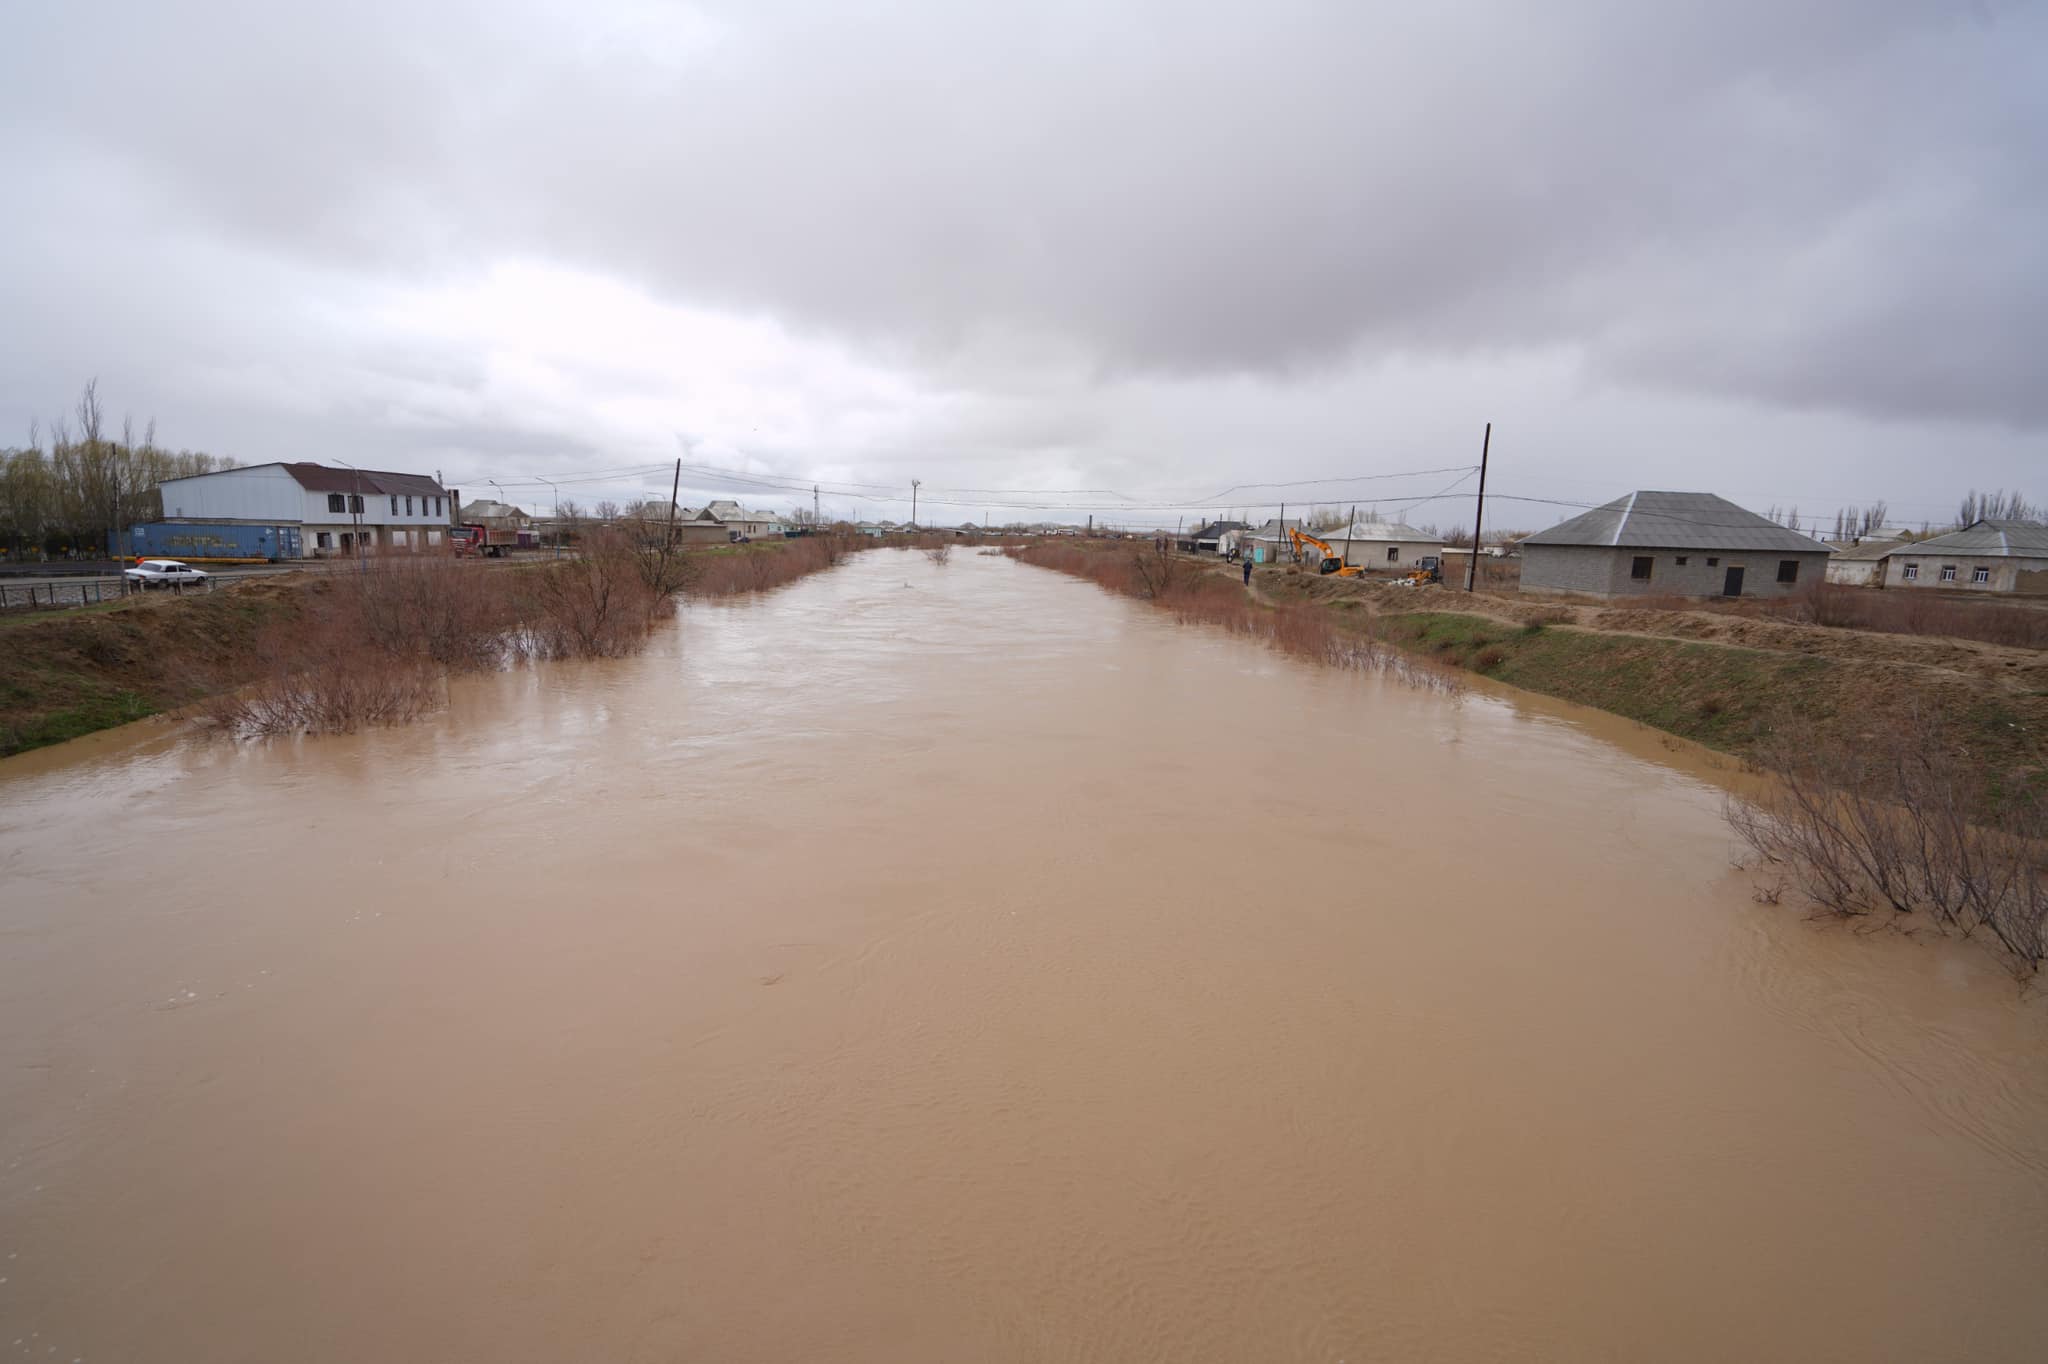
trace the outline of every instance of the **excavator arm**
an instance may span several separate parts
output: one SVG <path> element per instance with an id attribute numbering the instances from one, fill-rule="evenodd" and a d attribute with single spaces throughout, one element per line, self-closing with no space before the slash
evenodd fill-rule
<path id="1" fill-rule="evenodd" d="M 1312 535 L 1308 535 L 1293 527 L 1286 528 L 1298 558 L 1305 545 L 1319 550 L 1322 556 L 1320 571 L 1325 574 L 1334 574 L 1344 577 L 1362 576 L 1363 569 L 1347 564 L 1342 556 L 1327 542 Z"/>

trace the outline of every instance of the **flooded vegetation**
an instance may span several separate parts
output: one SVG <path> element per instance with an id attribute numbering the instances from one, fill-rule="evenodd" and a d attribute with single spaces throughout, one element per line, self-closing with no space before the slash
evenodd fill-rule
<path id="1" fill-rule="evenodd" d="M 1759 859 L 1759 897 L 1774 903 L 1788 886 L 1805 902 L 1844 917 L 1895 914 L 1894 924 L 1983 939 L 2021 980 L 2034 976 L 2048 951 L 2048 797 L 2035 771 L 2001 769 L 1934 713 L 1922 713 L 1904 727 L 1845 743 L 1791 717 L 1781 720 L 1759 761 L 1769 780 L 1750 798 L 1730 797 L 1729 822 Z"/>
<path id="2" fill-rule="evenodd" d="M 1721 808 L 1733 772 L 1622 721 L 1548 701 L 1412 688 L 1372 670 L 1304 667 L 1252 631 L 1183 628 L 1173 612 L 997 556 L 864 552 L 773 593 L 684 601 L 624 654 L 453 674 L 443 710 L 405 727 L 224 745 L 158 721 L 0 762 L 0 1227 L 0 1336 L 57 1359 L 1145 1360 L 2035 1358 L 2048 1323 L 2048 1015 L 1976 944 L 1858 932 L 1757 902 Z"/>
<path id="3" fill-rule="evenodd" d="M 1409 684 L 1451 694 L 1462 686 L 1454 672 L 1388 646 L 1375 633 L 1370 615 L 1360 614 L 1347 621 L 1330 612 L 1299 602 L 1272 603 L 1253 593 L 1248 579 L 1241 585 L 1201 562 L 1139 540 L 1087 545 L 1041 540 L 1009 551 L 1020 562 L 1085 578 L 1113 592 L 1147 601 L 1168 611 L 1183 622 L 1213 626 L 1262 643 L 1287 655 L 1328 666 L 1388 673 Z"/>

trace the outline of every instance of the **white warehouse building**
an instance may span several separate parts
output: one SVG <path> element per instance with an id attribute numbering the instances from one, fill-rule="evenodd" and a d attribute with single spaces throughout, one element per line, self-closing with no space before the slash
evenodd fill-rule
<path id="1" fill-rule="evenodd" d="M 334 468 L 307 461 L 243 467 L 165 481 L 160 486 L 164 521 L 301 527 L 303 552 L 310 557 L 349 555 L 357 551 L 412 550 L 442 546 L 457 505 L 457 495 L 427 476 L 366 469 Z"/>

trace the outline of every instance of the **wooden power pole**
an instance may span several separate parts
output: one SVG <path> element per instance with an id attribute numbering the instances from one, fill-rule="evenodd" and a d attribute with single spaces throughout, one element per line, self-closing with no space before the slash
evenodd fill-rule
<path id="1" fill-rule="evenodd" d="M 1482 447 L 1482 460 L 1475 518 L 1475 524 L 1471 560 L 1468 570 L 1467 594 L 1474 591 L 1478 562 L 1480 554 L 1483 519 L 1483 508 L 1490 440 L 1491 425 L 1490 421 L 1486 424 Z"/>
<path id="2" fill-rule="evenodd" d="M 672 548 L 679 491 L 681 461 L 679 457 L 676 462 L 674 478 L 672 484 L 672 493 L 670 506 L 668 510 L 668 528 L 665 548 Z"/>

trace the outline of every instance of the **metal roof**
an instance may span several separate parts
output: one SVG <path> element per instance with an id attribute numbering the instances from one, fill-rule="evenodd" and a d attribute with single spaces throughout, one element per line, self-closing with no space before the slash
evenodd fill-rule
<path id="1" fill-rule="evenodd" d="M 1524 538 L 1523 545 L 1547 545 L 1827 553 L 1828 546 L 1713 494 L 1664 491 L 1638 491 L 1569 519 L 1559 525 Z"/>
<path id="2" fill-rule="evenodd" d="M 1908 542 L 1898 539 L 1865 539 L 1858 543 L 1836 549 L 1832 557 L 1834 561 L 1872 561 L 1882 558 L 1894 550 L 1908 547 Z"/>
<path id="3" fill-rule="evenodd" d="M 1968 527 L 1923 541 L 1893 545 L 1888 553 L 1914 553 L 1970 555 L 1984 557 L 2048 558 L 2048 524 L 1999 519 L 1977 521 Z"/>
<path id="4" fill-rule="evenodd" d="M 1441 543 L 1441 536 L 1430 536 L 1407 524 L 1373 520 L 1362 520 L 1352 524 L 1348 529 L 1343 527 L 1315 532 L 1318 538 L 1332 542 L 1348 539 L 1355 541 L 1403 542 Z"/>
<path id="5" fill-rule="evenodd" d="M 371 493 L 385 495 L 408 495 L 443 496 L 447 491 L 432 478 L 422 475 L 364 469 L 334 468 L 310 462 L 281 462 L 281 466 L 307 491 L 329 493 Z"/>

